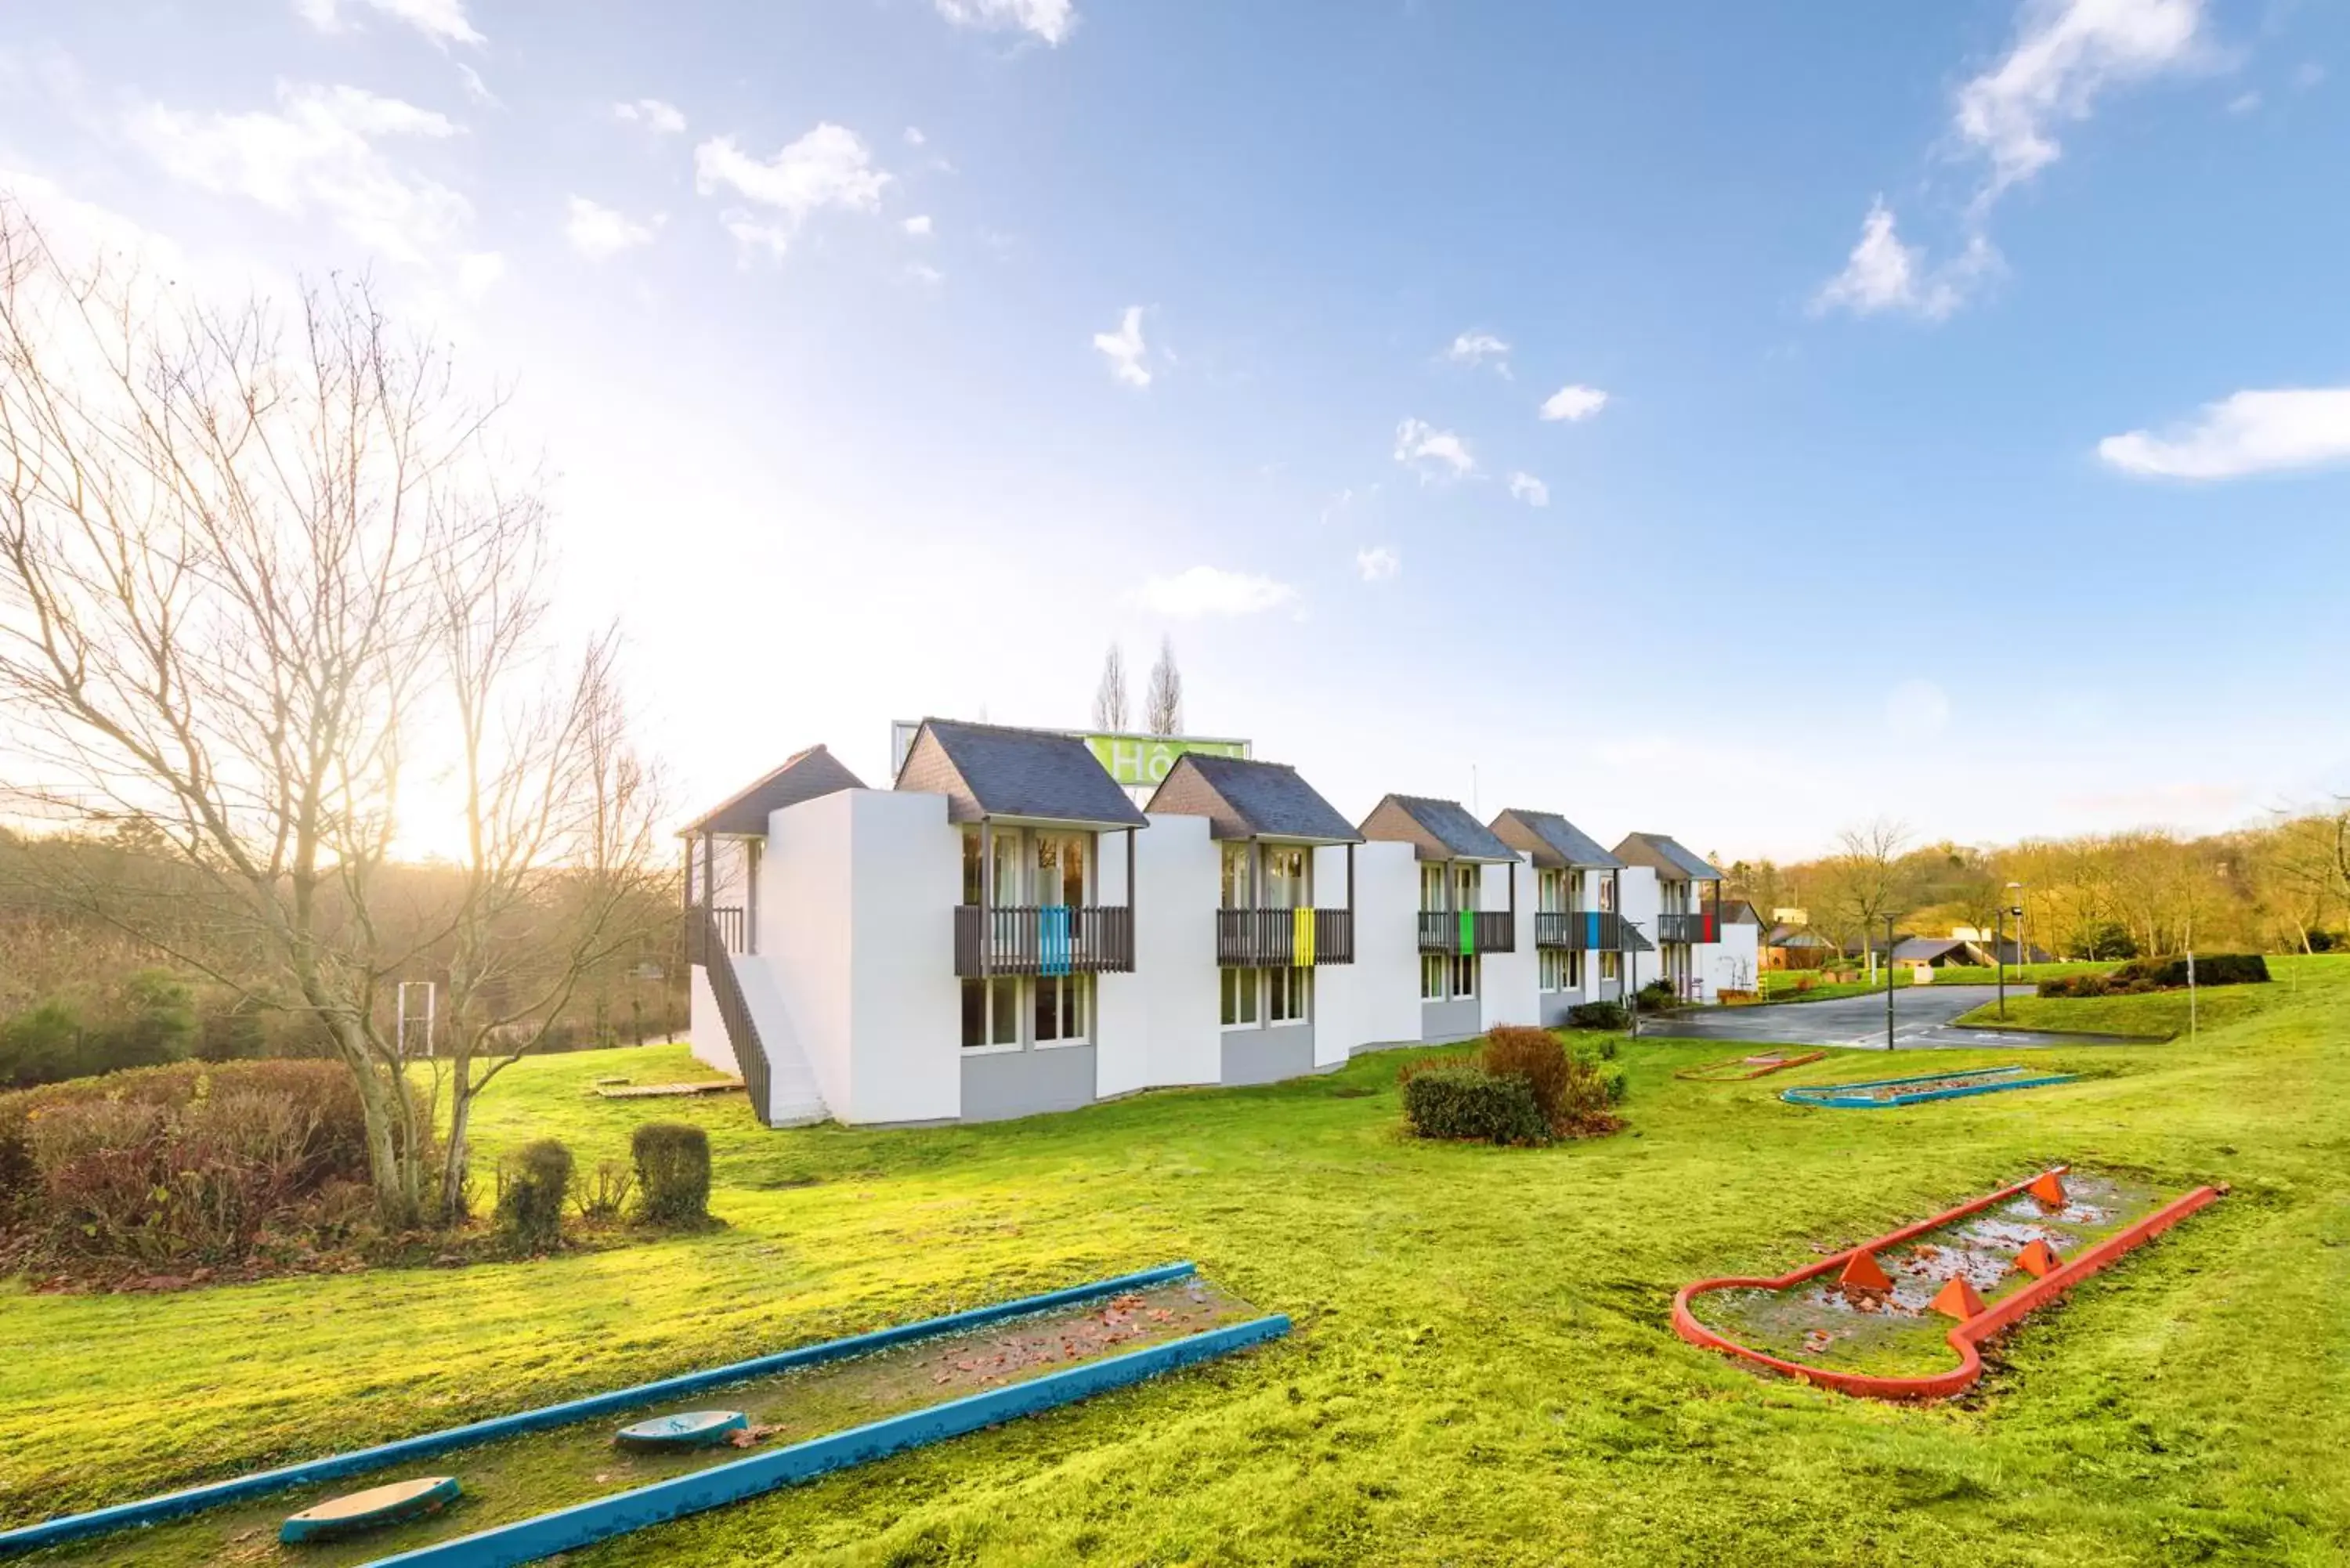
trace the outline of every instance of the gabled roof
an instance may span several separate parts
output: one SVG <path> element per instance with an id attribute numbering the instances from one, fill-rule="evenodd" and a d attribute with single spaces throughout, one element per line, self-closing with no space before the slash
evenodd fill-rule
<path id="1" fill-rule="evenodd" d="M 819 743 L 794 754 L 782 766 L 681 829 L 681 836 L 695 835 L 763 836 L 768 832 L 768 815 L 774 811 L 832 793 L 867 787 L 850 770 L 832 757 L 827 747 Z"/>
<path id="2" fill-rule="evenodd" d="M 1366 839 L 1413 843 L 1417 860 L 1508 863 L 1519 859 L 1516 851 L 1476 820 L 1456 802 L 1388 794 L 1359 826 Z"/>
<path id="3" fill-rule="evenodd" d="M 1627 835 L 1613 852 L 1627 864 L 1648 867 L 1673 878 L 1721 881 L 1724 875 L 1667 835 L 1638 832 Z"/>
<path id="4" fill-rule="evenodd" d="M 1891 950 L 1891 959 L 1900 962 L 1929 962 L 1956 951 L 1970 957 L 1982 956 L 1982 950 L 1970 941 L 1962 939 L 1918 937 L 1902 939 Z"/>
<path id="5" fill-rule="evenodd" d="M 1784 924 L 1773 927 L 1763 940 L 1766 946 L 1806 949 L 1814 948 L 1831 948 L 1834 944 L 1808 929 Z"/>
<path id="6" fill-rule="evenodd" d="M 1763 924 L 1759 912 L 1750 901 L 1743 899 L 1730 899 L 1722 902 L 1721 915 L 1723 923 L 1750 924 L 1759 927 Z"/>
<path id="7" fill-rule="evenodd" d="M 1532 854 L 1534 866 L 1547 869 L 1564 868 L 1616 869 L 1624 864 L 1558 814 L 1509 807 L 1499 814 L 1490 826 L 1493 834 L 1513 848 Z"/>
<path id="8" fill-rule="evenodd" d="M 926 718 L 919 728 L 894 784 L 895 789 L 935 793 L 948 796 L 951 822 L 1008 818 L 1062 823 L 1103 829 L 1147 826 L 1146 819 L 1082 741 L 1069 734 Z"/>
<path id="9" fill-rule="evenodd" d="M 1287 764 L 1198 753 L 1180 754 L 1145 809 L 1209 817 L 1211 838 L 1222 840 L 1264 838 L 1319 844 L 1358 843 L 1363 839 L 1335 808 Z"/>

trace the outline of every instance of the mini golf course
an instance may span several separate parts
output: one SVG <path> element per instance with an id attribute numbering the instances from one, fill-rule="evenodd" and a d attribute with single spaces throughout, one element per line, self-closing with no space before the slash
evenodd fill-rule
<path id="1" fill-rule="evenodd" d="M 33 1561 L 127 1564 L 157 1559 L 244 1564 L 425 1564 L 465 1568 L 524 1563 L 1045 1409 L 1280 1336 L 1290 1327 L 1286 1316 L 1260 1316 L 1181 1263 L 743 1362 L 1 1533 L 0 1554 L 35 1552 Z"/>
<path id="2" fill-rule="evenodd" d="M 2022 1065 L 2006 1065 L 1967 1071 L 1791 1088 L 1782 1091 L 1780 1098 L 1791 1104 L 1839 1108 L 1884 1108 L 2055 1085 L 2072 1081 L 2074 1075 L 2030 1074 Z"/>
<path id="3" fill-rule="evenodd" d="M 1801 1052 L 1773 1051 L 1726 1059 L 1681 1069 L 1673 1075 L 1678 1079 L 1698 1082 L 1744 1082 L 1820 1060 L 1827 1054 L 1824 1049 Z"/>
<path id="4" fill-rule="evenodd" d="M 1696 1281 L 1676 1294 L 1673 1309 L 1674 1330 L 1686 1341 L 1839 1392 L 1889 1400 L 1950 1397 L 1974 1384 L 1983 1370 L 1979 1345 L 2221 1195 L 2208 1185 L 2165 1202 L 2152 1188 L 2126 1177 L 2076 1173 L 2062 1166 L 1774 1279 L 1731 1277 Z"/>

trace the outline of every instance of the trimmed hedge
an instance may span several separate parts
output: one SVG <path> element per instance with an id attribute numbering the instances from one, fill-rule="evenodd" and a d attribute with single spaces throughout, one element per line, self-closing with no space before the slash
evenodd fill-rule
<path id="1" fill-rule="evenodd" d="M 1629 1028 L 1629 1012 L 1622 1002 L 1615 1001 L 1596 1001 L 1570 1006 L 1565 1014 L 1565 1026 L 1575 1029 L 1622 1032 Z"/>
<path id="2" fill-rule="evenodd" d="M 647 1123 L 637 1127 L 632 1137 L 631 1150 L 640 1190 L 643 1217 L 655 1225 L 692 1229 L 707 1224 L 712 1161 L 707 1131 L 700 1126 L 671 1123 Z"/>
<path id="3" fill-rule="evenodd" d="M 525 1145 L 498 1166 L 498 1188 L 494 1215 L 497 1232 L 518 1252 L 549 1251 L 560 1245 L 563 1211 L 570 1189 L 573 1162 L 569 1149 L 557 1139 L 539 1139 Z"/>
<path id="4" fill-rule="evenodd" d="M 2183 989 L 2189 984 L 2189 961 L 2183 956 L 2135 959 L 2121 964 L 2109 973 L 2053 977 L 2039 982 L 2035 993 L 2043 997 L 2086 998 L 2139 994 Z M 2198 955 L 2193 961 L 2193 981 L 2198 987 L 2267 982 L 2272 979 L 2263 957 L 2258 954 Z"/>
<path id="5" fill-rule="evenodd" d="M 1523 1077 L 1496 1075 L 1472 1064 L 1446 1063 L 1412 1073 L 1403 1083 L 1403 1099 L 1406 1120 L 1416 1136 L 1431 1138 L 1479 1141 L 1511 1147 L 1547 1144 L 1552 1138 L 1531 1085 Z"/>

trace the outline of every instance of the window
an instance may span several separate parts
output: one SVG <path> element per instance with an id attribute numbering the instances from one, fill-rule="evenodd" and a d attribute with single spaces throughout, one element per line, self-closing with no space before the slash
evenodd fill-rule
<path id="1" fill-rule="evenodd" d="M 1039 1044 L 1079 1042 L 1086 1038 L 1091 977 L 1083 973 L 1055 977 L 1040 977 L 1035 981 L 1035 1041 Z"/>
<path id="2" fill-rule="evenodd" d="M 1451 995 L 1457 999 L 1473 998 L 1477 993 L 1479 958 L 1474 955 L 1455 955 L 1449 960 L 1451 969 Z"/>
<path id="3" fill-rule="evenodd" d="M 1266 971 L 1269 990 L 1268 1022 L 1274 1023 L 1309 1022 L 1313 971 L 1308 967 L 1274 968 Z"/>
<path id="4" fill-rule="evenodd" d="M 1611 877 L 1600 883 L 1599 908 L 1602 911 L 1613 911 L 1616 908 L 1617 882 Z"/>
<path id="5" fill-rule="evenodd" d="M 1311 908 L 1311 850 L 1300 846 L 1262 846 L 1260 850 L 1265 880 L 1265 894 L 1262 907 L 1275 909 Z"/>
<path id="6" fill-rule="evenodd" d="M 1537 875 L 1537 911 L 1546 913 L 1562 913 L 1568 908 L 1565 898 L 1565 873 L 1555 869 L 1543 869 Z"/>
<path id="7" fill-rule="evenodd" d="M 962 835 L 962 904 L 975 906 L 982 902 L 982 866 L 979 832 L 975 829 L 965 829 Z"/>
<path id="8" fill-rule="evenodd" d="M 1562 955 L 1566 961 L 1565 990 L 1580 990 L 1584 982 L 1584 954 L 1578 950 L 1568 950 Z"/>
<path id="9" fill-rule="evenodd" d="M 1222 970 L 1222 1023 L 1228 1027 L 1253 1025 L 1257 1022 L 1257 1006 L 1260 971 L 1251 968 L 1227 967 Z"/>
<path id="10" fill-rule="evenodd" d="M 1236 909 L 1254 907 L 1250 886 L 1249 859 L 1251 846 L 1245 843 L 1227 843 L 1222 846 L 1222 908 Z"/>
<path id="11" fill-rule="evenodd" d="M 1566 955 L 1558 949 L 1544 948 L 1539 952 L 1540 968 L 1539 989 L 1547 993 L 1564 989 L 1564 959 Z"/>
<path id="12" fill-rule="evenodd" d="M 1455 867 L 1455 880 L 1456 898 L 1453 908 L 1463 910 L 1474 910 L 1480 908 L 1480 892 L 1482 881 L 1482 867 L 1475 865 L 1462 865 Z"/>
<path id="13" fill-rule="evenodd" d="M 1019 983 L 1015 977 L 997 976 L 984 980 L 969 978 L 962 981 L 962 1044 L 965 1048 L 1018 1044 Z"/>
<path id="14" fill-rule="evenodd" d="M 1448 961 L 1442 955 L 1430 954 L 1422 957 L 1421 994 L 1423 1001 L 1440 1001 L 1444 999 Z"/>
<path id="15" fill-rule="evenodd" d="M 1024 902 L 1020 835 L 1017 829 L 995 830 L 992 835 L 992 860 L 993 904 L 998 908 L 1018 906 Z"/>
<path id="16" fill-rule="evenodd" d="M 1616 950 L 1608 950 L 1600 952 L 1600 975 L 1603 981 L 1613 981 L 1619 978 L 1619 955 Z"/>
<path id="17" fill-rule="evenodd" d="M 1087 840 L 1083 835 L 1039 835 L 1035 836 L 1034 866 L 1035 877 L 1034 901 L 1039 905 L 1081 906 L 1087 903 Z"/>
<path id="18" fill-rule="evenodd" d="M 1587 872 L 1578 869 L 1571 872 L 1567 909 L 1572 910 L 1582 910 L 1588 908 L 1587 896 Z"/>
<path id="19" fill-rule="evenodd" d="M 1420 891 L 1420 908 L 1423 912 L 1441 911 L 1448 908 L 1445 896 L 1446 881 L 1446 867 L 1440 864 L 1427 864 L 1419 867 Z"/>

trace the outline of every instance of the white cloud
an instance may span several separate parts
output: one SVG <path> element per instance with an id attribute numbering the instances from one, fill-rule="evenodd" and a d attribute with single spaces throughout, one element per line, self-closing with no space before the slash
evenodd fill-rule
<path id="1" fill-rule="evenodd" d="M 125 124 L 126 134 L 172 176 L 210 192 L 242 196 L 292 216 L 320 209 L 359 243 L 402 262 L 420 263 L 448 247 L 471 220 L 471 207 L 457 192 L 396 164 L 376 146 L 377 138 L 444 139 L 460 129 L 438 113 L 348 86 L 323 87 L 279 83 L 279 112 L 190 113 L 151 103 L 135 108 Z"/>
<path id="2" fill-rule="evenodd" d="M 1911 741 L 1929 740 L 1940 734 L 1947 726 L 1951 707 L 1946 691 L 1935 682 L 1920 678 L 1902 681 L 1890 691 L 1886 703 L 1887 725 L 1897 737 Z"/>
<path id="3" fill-rule="evenodd" d="M 715 137 L 695 148 L 696 188 L 706 195 L 728 188 L 749 201 L 782 211 L 794 227 L 827 207 L 865 213 L 879 212 L 882 193 L 893 176 L 872 166 L 868 149 L 852 130 L 824 121 L 764 161 L 743 151 L 732 137 Z"/>
<path id="4" fill-rule="evenodd" d="M 1820 288 L 1810 306 L 1815 315 L 1840 308 L 1863 316 L 1896 311 L 1939 322 L 1964 304 L 1978 286 L 1999 270 L 1999 258 L 1981 232 L 1971 234 L 1961 254 L 1936 266 L 1929 266 L 1920 247 L 1905 244 L 1898 236 L 1894 214 L 1878 197 L 1865 218 L 1861 237 L 1850 253 L 1845 269 Z"/>
<path id="5" fill-rule="evenodd" d="M 1508 487 L 1511 497 L 1525 502 L 1528 505 L 1538 508 L 1546 507 L 1549 500 L 1549 492 L 1546 484 L 1540 479 L 1523 472 L 1513 472 L 1509 477 Z"/>
<path id="6" fill-rule="evenodd" d="M 1400 573 L 1400 556 L 1393 547 L 1379 545 L 1358 549 L 1356 556 L 1356 567 L 1359 576 L 1364 582 L 1377 582 L 1393 579 Z"/>
<path id="7" fill-rule="evenodd" d="M 763 221 L 746 209 L 732 208 L 721 213 L 722 227 L 736 241 L 738 264 L 746 269 L 762 252 L 771 261 L 780 263 L 790 246 L 791 233 L 782 225 Z"/>
<path id="8" fill-rule="evenodd" d="M 923 131 L 918 127 L 909 126 L 903 131 L 903 140 L 908 146 L 919 148 L 926 144 L 928 139 Z"/>
<path id="9" fill-rule="evenodd" d="M 911 281 L 928 287 L 941 286 L 947 275 L 936 267 L 921 262 L 909 263 L 904 270 L 905 275 Z"/>
<path id="10" fill-rule="evenodd" d="M 1480 331 L 1465 331 L 1459 334 L 1446 351 L 1446 358 L 1453 362 L 1474 367 L 1492 359 L 1495 370 L 1505 379 L 1512 378 L 1508 360 L 1509 344 L 1492 334 Z"/>
<path id="11" fill-rule="evenodd" d="M 2107 463 L 2134 474 L 2193 479 L 2220 479 L 2350 461 L 2350 387 L 2245 390 L 2201 408 L 2195 419 L 2163 433 L 2140 429 L 2100 441 L 2097 453 Z"/>
<path id="12" fill-rule="evenodd" d="M 2254 112 L 2262 105 L 2262 94 L 2257 90 L 2248 90 L 2232 99 L 2227 106 L 2228 112 L 2232 115 L 2241 116 Z"/>
<path id="13" fill-rule="evenodd" d="M 1452 431 L 1437 430 L 1425 421 L 1409 417 L 1399 423 L 1394 452 L 1395 461 L 1419 470 L 1422 476 L 1461 477 L 1476 472 L 1476 463 L 1466 443 Z"/>
<path id="14" fill-rule="evenodd" d="M 476 69 L 461 60 L 455 64 L 461 83 L 469 99 L 488 108 L 504 108 L 502 102 L 489 88 Z"/>
<path id="15" fill-rule="evenodd" d="M 612 107 L 613 118 L 625 123 L 642 124 L 657 134 L 681 133 L 688 126 L 683 112 L 671 103 L 656 99 L 645 98 L 631 101 L 616 102 Z"/>
<path id="16" fill-rule="evenodd" d="M 1077 20 L 1073 0 L 934 0 L 940 15 L 958 26 L 997 30 L 1018 30 L 1032 34 L 1054 47 L 1067 39 Z"/>
<path id="17" fill-rule="evenodd" d="M 928 214 L 919 214 L 903 220 L 900 226 L 904 233 L 913 237 L 930 237 L 934 232 L 933 219 Z"/>
<path id="18" fill-rule="evenodd" d="M 1142 331 L 1143 306 L 1131 305 L 1124 310 L 1118 330 L 1093 334 L 1091 344 L 1108 359 L 1113 376 L 1127 385 L 1141 389 L 1149 385 L 1153 376 L 1144 361 L 1148 352 Z"/>
<path id="19" fill-rule="evenodd" d="M 654 237 L 655 226 L 635 222 L 621 213 L 576 194 L 569 198 L 565 234 L 575 249 L 591 260 L 601 261 L 628 249 L 649 244 Z"/>
<path id="20" fill-rule="evenodd" d="M 1981 206 L 2057 160 L 2063 151 L 2054 133 L 2058 124 L 2087 119 L 2095 100 L 2107 88 L 2152 77 L 2192 62 L 2198 52 L 2202 0 L 2025 0 L 2012 47 L 1995 66 L 1960 87 L 1953 126 L 1960 140 L 1986 159 L 1990 172 L 1978 202 Z"/>
<path id="21" fill-rule="evenodd" d="M 443 47 L 452 43 L 478 45 L 485 41 L 465 16 L 464 0 L 294 0 L 295 11 L 319 32 L 347 31 L 352 25 L 346 7 L 356 3 L 412 26 Z"/>
<path id="22" fill-rule="evenodd" d="M 457 285 L 461 295 L 469 301 L 479 302 L 504 275 L 507 265 L 501 253 L 490 252 L 469 254 L 460 260 L 457 270 Z"/>
<path id="23" fill-rule="evenodd" d="M 1297 599 L 1295 588 L 1268 577 L 1199 566 L 1170 577 L 1155 576 L 1148 580 L 1134 597 L 1142 607 L 1170 618 L 1237 617 L 1274 609 Z"/>
<path id="24" fill-rule="evenodd" d="M 1578 384 L 1571 384 L 1561 388 L 1540 406 L 1540 418 L 1545 421 L 1580 421 L 1598 413 L 1609 402 L 1609 394 L 1603 389 Z"/>

